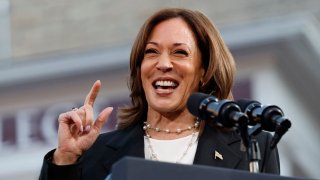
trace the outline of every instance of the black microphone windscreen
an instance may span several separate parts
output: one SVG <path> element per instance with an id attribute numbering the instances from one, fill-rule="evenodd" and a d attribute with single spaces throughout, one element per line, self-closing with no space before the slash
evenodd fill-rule
<path id="1" fill-rule="evenodd" d="M 200 104 L 201 106 L 202 101 L 209 97 L 210 97 L 210 95 L 202 93 L 198 93 L 200 92 L 196 93 L 193 93 L 188 99 L 187 103 L 187 107 L 190 113 L 197 117 L 200 117 L 201 115 L 200 108 Z"/>
<path id="2" fill-rule="evenodd" d="M 237 104 L 240 108 L 242 112 L 245 112 L 248 106 L 253 103 L 256 103 L 261 104 L 257 101 L 256 101 L 248 99 L 241 99 L 236 101 Z"/>

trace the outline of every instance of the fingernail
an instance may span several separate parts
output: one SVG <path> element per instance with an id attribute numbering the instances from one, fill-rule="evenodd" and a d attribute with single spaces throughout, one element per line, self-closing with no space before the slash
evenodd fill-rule
<path id="1" fill-rule="evenodd" d="M 80 130 L 80 132 L 83 132 L 84 128 L 83 130 L 83 125 L 81 125 Z"/>
<path id="2" fill-rule="evenodd" d="M 86 132 L 90 131 L 91 127 L 92 126 L 88 125 L 86 126 L 84 131 Z"/>

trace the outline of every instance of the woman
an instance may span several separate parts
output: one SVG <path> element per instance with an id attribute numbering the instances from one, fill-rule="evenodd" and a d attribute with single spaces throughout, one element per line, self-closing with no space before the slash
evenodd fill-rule
<path id="1" fill-rule="evenodd" d="M 104 179 L 109 173 L 113 163 L 125 156 L 132 156 L 155 160 L 189 164 L 198 164 L 248 170 L 248 163 L 245 152 L 240 151 L 240 137 L 235 131 L 224 131 L 197 119 L 188 112 L 186 105 L 188 97 L 195 92 L 202 92 L 214 95 L 220 99 L 232 99 L 231 88 L 234 80 L 235 66 L 233 58 L 217 30 L 205 16 L 199 12 L 183 9 L 169 8 L 157 12 L 147 20 L 139 32 L 132 49 L 130 60 L 130 86 L 132 102 L 132 106 L 123 108 L 119 111 L 117 131 L 99 135 L 101 128 L 112 111 L 111 107 L 105 108 L 93 122 L 93 105 L 101 86 L 100 81 L 95 82 L 82 107 L 59 115 L 58 147 L 45 156 L 40 179 Z M 271 136 L 262 132 L 257 138 L 260 143 L 262 151 L 262 160 L 260 169 L 265 172 L 272 173 L 279 173 L 279 163 L 277 151 L 271 151 L 267 148 Z"/>

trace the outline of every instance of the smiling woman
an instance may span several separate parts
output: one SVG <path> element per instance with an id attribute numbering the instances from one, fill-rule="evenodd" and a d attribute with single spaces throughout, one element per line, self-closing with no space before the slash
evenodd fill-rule
<path id="1" fill-rule="evenodd" d="M 110 173 L 112 165 L 118 160 L 125 156 L 133 156 L 153 160 L 187 164 L 197 164 L 237 169 L 248 170 L 248 162 L 245 152 L 240 151 L 241 138 L 236 131 L 224 131 L 201 120 L 189 113 L 186 106 L 189 96 L 195 92 L 201 92 L 213 95 L 221 99 L 232 99 L 231 88 L 233 84 L 235 69 L 235 64 L 233 58 L 217 30 L 206 16 L 199 12 L 185 9 L 170 8 L 159 11 L 149 18 L 142 27 L 133 46 L 130 59 L 130 85 L 132 105 L 120 109 L 118 116 L 118 127 L 115 131 L 99 135 L 101 128 L 112 111 L 111 107 L 105 108 L 94 122 L 93 106 L 101 86 L 100 81 L 95 82 L 82 107 L 63 113 L 59 117 L 58 147 L 47 154 L 44 159 L 40 179 L 103 179 Z M 261 171 L 269 173 L 279 173 L 279 162 L 277 149 L 272 150 L 267 147 L 271 138 L 269 134 L 261 133 L 257 138 L 261 145 L 260 149 L 264 149 L 262 154 Z"/>
<path id="2" fill-rule="evenodd" d="M 148 98 L 145 93 L 150 89 L 143 88 L 143 83 L 141 77 L 142 64 L 150 64 L 146 61 L 151 61 L 158 64 L 158 68 L 163 68 L 161 64 L 165 64 L 165 69 L 170 70 L 169 74 L 180 71 L 181 67 L 196 63 L 202 67 L 196 71 L 195 75 L 200 77 L 197 82 L 191 81 L 187 82 L 196 88 L 192 91 L 198 91 L 214 95 L 220 99 L 232 99 L 232 94 L 231 89 L 233 84 L 235 73 L 235 65 L 234 60 L 229 50 L 226 46 L 218 30 L 210 21 L 207 17 L 200 12 L 184 9 L 178 9 L 170 8 L 158 11 L 145 22 L 137 36 L 132 49 L 130 60 L 130 86 L 132 102 L 132 106 L 120 109 L 118 116 L 118 125 L 119 129 L 125 128 L 147 117 L 149 103 L 146 98 Z M 186 99 L 193 92 L 181 92 L 180 97 Z M 180 64 L 179 68 L 176 69 L 176 64 Z M 195 81 L 197 80 L 194 76 Z"/>
<path id="3" fill-rule="evenodd" d="M 202 66 L 200 52 L 197 47 L 195 38 L 192 31 L 186 23 L 180 18 L 173 18 L 159 23 L 153 30 L 147 43 L 144 58 L 141 65 L 141 75 L 142 85 L 145 92 L 146 101 L 148 102 L 147 120 L 149 123 L 169 130 L 178 128 L 178 126 L 182 126 L 194 124 L 195 120 L 195 117 L 191 116 L 185 106 L 188 98 L 192 93 L 199 90 L 199 83 L 203 77 L 204 73 L 204 70 Z M 149 133 L 153 138 L 164 139 L 173 139 L 191 134 L 193 131 L 185 131 L 184 133 L 176 134 L 163 134 L 152 131 Z"/>

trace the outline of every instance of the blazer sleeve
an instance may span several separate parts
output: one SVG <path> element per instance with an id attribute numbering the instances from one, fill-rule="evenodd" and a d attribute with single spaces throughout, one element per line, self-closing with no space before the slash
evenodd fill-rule
<path id="1" fill-rule="evenodd" d="M 280 174 L 280 163 L 278 151 L 277 147 L 276 147 L 273 149 L 270 148 L 270 144 L 272 137 L 272 135 L 271 134 L 267 132 L 262 132 L 264 133 L 259 133 L 261 134 L 257 136 L 257 139 L 259 143 L 261 153 L 260 170 L 260 171 L 265 173 Z"/>
<path id="2" fill-rule="evenodd" d="M 46 154 L 44 158 L 43 163 L 40 174 L 39 179 L 40 180 L 68 180 L 75 179 L 73 180 L 80 179 L 81 179 L 82 170 L 81 166 L 81 162 L 77 162 L 76 164 L 59 166 L 52 163 L 52 159 L 55 149 Z"/>

